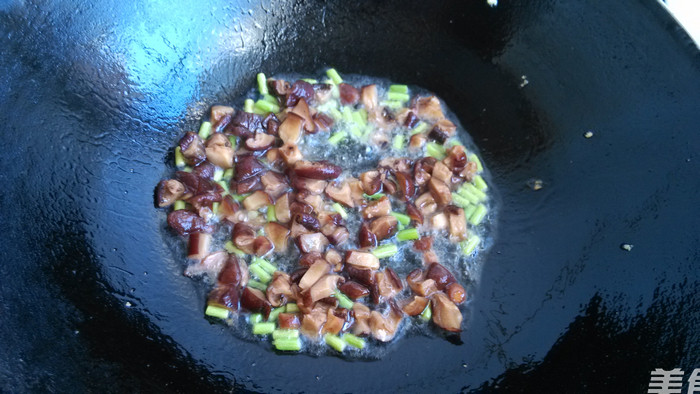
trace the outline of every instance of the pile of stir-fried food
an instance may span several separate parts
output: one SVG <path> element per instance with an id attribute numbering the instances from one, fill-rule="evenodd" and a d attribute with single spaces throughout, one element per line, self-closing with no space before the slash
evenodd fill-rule
<path id="1" fill-rule="evenodd" d="M 459 307 L 468 298 L 463 284 L 452 273 L 460 268 L 460 258 L 466 258 L 483 244 L 479 235 L 490 206 L 480 160 L 459 141 L 458 127 L 447 118 L 441 101 L 432 95 L 410 95 L 407 85 L 370 84 L 358 87 L 344 82 L 333 68 L 322 83 L 308 79 L 288 81 L 258 75 L 257 101 L 246 99 L 243 108 L 215 105 L 197 133 L 187 131 L 175 149 L 175 163 L 178 169 L 173 178 L 160 181 L 156 191 L 157 206 L 171 208 L 166 218 L 170 228 L 188 240 L 188 265 L 184 274 L 192 277 L 207 276 L 213 287 L 208 296 L 206 315 L 232 322 L 246 321 L 253 334 L 268 338 L 279 351 L 298 351 L 307 343 L 325 344 L 338 351 L 365 348 L 373 340 L 389 342 L 398 334 L 403 321 L 434 325 L 446 331 L 460 332 L 463 318 Z M 435 245 L 452 245 L 459 253 L 444 253 Z"/>

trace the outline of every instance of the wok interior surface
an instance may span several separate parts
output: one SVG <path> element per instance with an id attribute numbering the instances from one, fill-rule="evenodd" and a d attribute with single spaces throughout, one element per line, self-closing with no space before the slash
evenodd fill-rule
<path id="1" fill-rule="evenodd" d="M 697 193 L 700 188 L 700 53 L 681 29 L 654 1 L 583 3 L 562 1 L 502 2 L 494 9 L 479 1 L 429 2 L 230 2 L 213 0 L 200 2 L 11 2 L 0 7 L 0 121 L 6 148 L 0 163 L 2 221 L 5 230 L 0 289 L 0 387 L 5 391 L 231 391 L 417 391 L 517 391 L 582 389 L 589 392 L 644 391 L 654 368 L 693 370 L 700 350 L 700 302 L 697 266 L 700 248 Z M 252 86 L 255 73 L 320 72 L 328 65 L 346 73 L 373 75 L 430 89 L 444 99 L 473 137 L 491 174 L 500 203 L 496 235 L 469 308 L 468 325 L 459 340 L 410 336 L 397 342 L 380 361 L 352 361 L 341 358 L 274 354 L 263 344 L 239 341 L 224 327 L 204 320 L 204 288 L 182 276 L 183 256 L 166 242 L 165 212 L 153 208 L 153 187 L 171 172 L 171 148 L 184 130 L 194 129 L 211 104 L 231 103 Z M 526 182 L 541 178 L 544 188 L 533 192 Z M 629 253 L 619 248 L 622 242 L 635 245 Z"/>

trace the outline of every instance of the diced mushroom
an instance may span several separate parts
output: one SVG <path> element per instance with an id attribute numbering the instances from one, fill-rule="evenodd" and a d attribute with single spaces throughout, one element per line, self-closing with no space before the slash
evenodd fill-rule
<path id="1" fill-rule="evenodd" d="M 371 253 L 351 250 L 346 253 L 346 263 L 354 266 L 363 268 L 376 270 L 380 267 L 379 259 Z"/>
<path id="2" fill-rule="evenodd" d="M 400 171 L 395 173 L 398 192 L 399 192 L 399 196 L 403 201 L 407 201 L 414 197 L 415 191 L 415 187 L 412 178 L 409 174 L 405 172 Z"/>
<path id="3" fill-rule="evenodd" d="M 312 215 L 304 212 L 298 212 L 300 213 L 295 213 L 294 217 L 294 221 L 304 226 L 309 230 L 314 231 L 318 231 L 320 228 L 320 224 L 318 219 Z"/>
<path id="4" fill-rule="evenodd" d="M 372 111 L 376 109 L 378 105 L 378 99 L 377 88 L 375 84 L 370 84 L 372 85 L 367 85 L 362 87 L 361 92 L 361 102 L 367 111 Z"/>
<path id="5" fill-rule="evenodd" d="M 274 79 L 270 78 L 267 80 L 267 84 L 270 90 L 275 96 L 280 97 L 286 96 L 288 94 L 288 90 L 292 87 L 289 83 L 284 80 L 280 79 Z"/>
<path id="6" fill-rule="evenodd" d="M 455 303 L 455 304 L 459 304 L 463 303 L 466 299 L 466 292 L 463 286 L 456 282 L 454 282 L 447 285 L 445 289 L 445 293 L 447 294 L 451 301 Z"/>
<path id="7" fill-rule="evenodd" d="M 462 315 L 458 308 L 444 293 L 438 292 L 431 297 L 431 301 L 433 322 L 440 327 L 448 331 L 457 332 L 461 331 Z"/>
<path id="8" fill-rule="evenodd" d="M 290 201 L 290 193 L 285 193 L 276 200 L 275 205 L 275 214 L 278 222 L 283 223 L 287 223 L 291 220 Z"/>
<path id="9" fill-rule="evenodd" d="M 454 173 L 457 174 L 462 171 L 468 162 L 467 155 L 464 147 L 460 145 L 455 145 L 447 149 L 447 157 L 443 161 L 446 166 Z"/>
<path id="10" fill-rule="evenodd" d="M 324 189 L 326 188 L 327 182 L 323 180 L 307 178 L 293 175 L 289 178 L 291 178 L 291 183 L 293 188 L 299 191 L 307 191 L 315 195 L 323 193 Z"/>
<path id="11" fill-rule="evenodd" d="M 422 149 L 422 147 L 426 144 L 427 140 L 427 135 L 424 133 L 418 133 L 414 134 L 410 137 L 408 146 L 410 150 L 415 150 Z"/>
<path id="12" fill-rule="evenodd" d="M 349 280 L 342 284 L 339 288 L 339 290 L 353 300 L 361 299 L 369 295 L 370 293 L 369 289 L 357 282 Z"/>
<path id="13" fill-rule="evenodd" d="M 304 267 L 309 267 L 314 264 L 317 260 L 324 260 L 324 259 L 321 253 L 317 252 L 312 252 L 310 253 L 302 254 L 298 262 L 299 266 Z"/>
<path id="14" fill-rule="evenodd" d="M 159 208 L 160 207 L 164 207 L 172 205 L 175 201 L 179 199 L 185 192 L 185 186 L 179 181 L 172 179 L 161 181 L 158 185 L 156 195 Z M 349 192 L 349 186 L 348 189 Z"/>
<path id="15" fill-rule="evenodd" d="M 232 241 L 235 246 L 240 249 L 244 252 L 248 254 L 252 254 L 255 252 L 254 247 L 254 243 L 256 235 L 254 230 L 246 224 L 242 223 L 236 223 L 233 228 L 232 235 Z"/>
<path id="16" fill-rule="evenodd" d="M 245 209 L 250 210 L 257 210 L 261 208 L 272 204 L 272 200 L 271 200 L 269 195 L 263 191 L 259 190 L 246 197 L 242 202 Z"/>
<path id="17" fill-rule="evenodd" d="M 352 265 L 346 264 L 344 267 L 345 272 L 347 273 L 349 277 L 361 284 L 367 287 L 370 287 L 374 285 L 375 281 L 374 271 L 371 269 L 361 267 L 357 267 Z"/>
<path id="18" fill-rule="evenodd" d="M 368 223 L 362 223 L 359 230 L 358 239 L 358 243 L 361 248 L 371 248 L 376 247 L 378 242 L 375 234 L 371 232 Z"/>
<path id="19" fill-rule="evenodd" d="M 278 314 L 278 323 L 281 329 L 286 329 L 290 330 L 293 329 L 297 329 L 301 327 L 301 323 L 299 318 L 299 314 L 295 313 L 283 313 Z"/>
<path id="20" fill-rule="evenodd" d="M 441 144 L 444 144 L 446 140 L 450 138 L 456 131 L 456 126 L 452 122 L 447 119 L 441 119 L 436 123 L 428 134 L 428 138 L 432 139 Z"/>
<path id="21" fill-rule="evenodd" d="M 279 119 L 278 119 L 274 113 L 268 113 L 262 121 L 262 125 L 265 129 L 265 130 L 268 135 L 277 136 L 280 123 Z"/>
<path id="22" fill-rule="evenodd" d="M 305 123 L 304 118 L 294 113 L 289 113 L 285 119 L 280 125 L 278 131 L 279 136 L 282 140 L 284 144 L 296 144 L 300 138 L 302 134 L 302 129 Z"/>
<path id="23" fill-rule="evenodd" d="M 422 313 L 425 309 L 428 304 L 428 300 L 427 298 L 415 295 L 411 300 L 411 301 L 404 305 L 402 309 L 404 313 L 410 316 L 416 316 Z"/>
<path id="24" fill-rule="evenodd" d="M 365 336 L 370 334 L 371 330 L 369 324 L 369 320 L 371 312 L 369 308 L 365 305 L 357 302 L 353 304 L 353 310 L 355 318 L 355 322 L 352 327 L 353 334 L 361 336 Z"/>
<path id="25" fill-rule="evenodd" d="M 380 341 L 385 342 L 391 341 L 394 337 L 399 324 L 402 319 L 402 312 L 396 308 L 396 310 L 392 307 L 387 315 L 385 316 L 375 310 L 370 313 L 369 324 L 371 331 L 372 337 Z"/>
<path id="26" fill-rule="evenodd" d="M 452 197 L 450 189 L 445 183 L 433 177 L 428 183 L 429 188 L 430 192 L 434 199 L 437 204 L 442 205 L 447 205 L 452 201 Z"/>
<path id="27" fill-rule="evenodd" d="M 325 260 L 332 265 L 335 272 L 339 272 L 342 269 L 343 257 L 336 249 L 328 249 L 324 255 Z"/>
<path id="28" fill-rule="evenodd" d="M 382 216 L 389 215 L 391 211 L 391 203 L 388 197 L 384 196 L 377 200 L 373 201 L 368 204 L 362 211 L 362 215 L 364 219 L 370 219 Z"/>
<path id="29" fill-rule="evenodd" d="M 237 111 L 229 123 L 224 130 L 224 132 L 235 135 L 242 138 L 248 138 L 254 135 L 255 133 L 264 132 L 262 124 L 262 117 L 259 115 L 242 111 Z"/>
<path id="30" fill-rule="evenodd" d="M 437 162 L 435 158 L 430 157 L 426 157 L 417 161 L 414 167 L 414 176 L 415 184 L 420 187 L 428 183 L 431 177 L 434 167 Z"/>
<path id="31" fill-rule="evenodd" d="M 308 102 L 314 98 L 315 93 L 312 85 L 306 81 L 300 80 L 296 80 L 287 90 L 286 98 L 285 103 L 286 107 L 294 107 L 298 103 L 300 99 L 304 99 Z"/>
<path id="32" fill-rule="evenodd" d="M 303 335 L 310 338 L 317 338 L 319 335 L 322 327 L 325 323 L 327 319 L 327 311 L 329 307 L 325 304 L 321 303 L 317 303 L 310 312 L 303 315 L 302 322 L 300 330 Z"/>
<path id="33" fill-rule="evenodd" d="M 343 278 L 339 275 L 327 274 L 320 278 L 309 288 L 308 292 L 313 303 L 324 298 L 329 297 L 334 294 L 334 292 L 337 288 L 337 283 Z"/>
<path id="34" fill-rule="evenodd" d="M 427 97 L 421 97 L 415 100 L 414 106 L 414 110 L 418 116 L 422 119 L 427 120 L 436 121 L 444 118 L 444 114 L 441 107 L 440 101 L 434 96 Z"/>
<path id="35" fill-rule="evenodd" d="M 416 269 L 410 273 L 406 278 L 407 283 L 413 292 L 421 296 L 425 297 L 429 296 L 438 291 L 436 283 L 433 279 L 426 279 L 424 272 L 420 269 Z"/>
<path id="36" fill-rule="evenodd" d="M 426 271 L 426 278 L 434 280 L 438 289 L 443 290 L 451 283 L 457 282 L 456 281 L 455 277 L 451 274 L 449 270 L 442 265 L 438 263 L 432 263 Z"/>
<path id="37" fill-rule="evenodd" d="M 231 189 L 235 189 L 235 194 L 244 194 L 251 193 L 255 191 L 262 190 L 263 188 L 260 175 L 256 175 L 240 181 L 231 181 L 230 184 Z"/>
<path id="38" fill-rule="evenodd" d="M 376 170 L 371 170 L 361 174 L 359 178 L 363 189 L 364 193 L 371 195 L 375 194 L 381 191 L 382 185 L 382 181 L 380 172 Z"/>
<path id="39" fill-rule="evenodd" d="M 169 213 L 167 219 L 168 225 L 181 235 L 187 235 L 196 232 L 204 232 L 211 233 L 213 229 L 212 225 L 207 224 L 205 220 L 198 215 L 190 211 L 184 210 L 177 210 Z"/>
<path id="40" fill-rule="evenodd" d="M 415 205 L 410 202 L 406 204 L 406 214 L 410 217 L 412 221 L 414 221 L 419 224 L 423 224 L 423 217 L 421 213 Z"/>
<path id="41" fill-rule="evenodd" d="M 448 185 L 450 185 L 453 174 L 451 170 L 442 162 L 438 161 L 434 165 L 432 173 L 432 178 L 435 178 L 443 182 Z"/>
<path id="42" fill-rule="evenodd" d="M 308 105 L 305 99 L 301 98 L 296 105 L 292 108 L 290 113 L 296 114 L 304 120 L 303 125 L 306 132 L 310 133 L 314 133 L 316 130 L 316 126 L 311 116 Z"/>
<path id="43" fill-rule="evenodd" d="M 222 253 L 226 253 L 226 258 L 225 263 L 218 276 L 218 283 L 228 285 L 235 286 L 241 288 L 247 284 L 249 276 L 248 268 L 245 262 L 232 255 L 229 255 L 225 252 Z"/>
<path id="44" fill-rule="evenodd" d="M 295 163 L 303 159 L 303 156 L 298 148 L 297 144 L 290 143 L 286 143 L 281 147 L 279 148 L 279 152 L 282 158 L 288 167 L 292 167 Z"/>
<path id="45" fill-rule="evenodd" d="M 311 207 L 315 212 L 321 212 L 324 202 L 321 196 L 316 194 L 309 193 L 308 191 L 302 191 L 297 194 L 296 201 Z"/>
<path id="46" fill-rule="evenodd" d="M 211 107 L 210 114 L 210 121 L 212 125 L 216 124 L 226 115 L 233 115 L 235 111 L 233 107 L 220 105 L 215 105 Z"/>
<path id="47" fill-rule="evenodd" d="M 204 258 L 209 252 L 211 241 L 211 234 L 198 232 L 190 233 L 188 245 L 188 258 L 198 260 Z"/>
<path id="48" fill-rule="evenodd" d="M 262 312 L 265 319 L 268 317 L 271 310 L 271 305 L 267 300 L 264 293 L 260 290 L 248 287 L 244 287 L 241 294 L 240 301 L 241 307 L 251 312 Z"/>
<path id="49" fill-rule="evenodd" d="M 313 233 L 313 231 L 308 229 L 302 225 L 295 221 L 292 221 L 290 228 L 290 238 L 293 239 L 297 239 L 302 235 L 309 234 Z"/>
<path id="50" fill-rule="evenodd" d="M 228 138 L 223 133 L 214 133 L 208 138 L 205 150 L 207 160 L 217 166 L 227 169 L 233 166 L 234 151 Z"/>
<path id="51" fill-rule="evenodd" d="M 380 241 L 389 238 L 394 235 L 397 229 L 398 225 L 398 221 L 395 216 L 387 215 L 375 219 L 371 221 L 369 225 L 369 229 L 376 237 L 377 241 Z"/>
<path id="52" fill-rule="evenodd" d="M 283 169 L 284 161 L 279 148 L 270 148 L 265 154 L 265 158 L 268 164 L 271 168 L 278 169 Z"/>
<path id="53" fill-rule="evenodd" d="M 318 104 L 322 104 L 326 102 L 331 98 L 332 92 L 332 86 L 329 84 L 314 84 L 313 86 L 315 93 L 315 99 Z"/>
<path id="54" fill-rule="evenodd" d="M 327 238 L 329 242 L 336 246 L 342 245 L 344 243 L 349 239 L 349 233 L 346 227 L 342 226 L 337 226 L 333 224 L 329 223 L 322 227 L 321 231 Z"/>
<path id="55" fill-rule="evenodd" d="M 408 111 L 405 116 L 405 118 L 403 124 L 406 128 L 411 129 L 416 126 L 419 121 L 418 117 L 417 117 L 413 111 Z"/>
<path id="56" fill-rule="evenodd" d="M 334 183 L 330 183 L 325 187 L 325 192 L 331 199 L 344 205 L 351 208 L 355 206 L 354 202 L 352 198 L 352 193 L 351 188 L 348 182 L 343 182 L 339 187 Z"/>
<path id="57" fill-rule="evenodd" d="M 205 274 L 213 280 L 219 276 L 219 274 L 228 260 L 228 253 L 225 251 L 220 251 L 209 254 L 198 262 L 188 266 L 184 273 L 185 276 L 194 277 Z"/>
<path id="58" fill-rule="evenodd" d="M 322 332 L 323 334 L 330 333 L 335 335 L 339 334 L 343 327 L 345 322 L 345 319 L 335 315 L 333 308 L 329 308 L 327 312 L 327 320 L 323 327 Z"/>
<path id="59" fill-rule="evenodd" d="M 293 170 L 297 176 L 309 178 L 313 179 L 328 180 L 337 178 L 342 173 L 342 168 L 327 161 L 321 161 L 315 162 L 300 160 L 295 163 Z"/>
<path id="60" fill-rule="evenodd" d="M 236 158 L 236 164 L 234 180 L 239 181 L 243 181 L 250 178 L 261 174 L 266 171 L 266 169 L 255 156 L 249 155 L 238 155 Z"/>
<path id="61" fill-rule="evenodd" d="M 329 243 L 328 239 L 321 233 L 313 233 L 311 234 L 303 234 L 298 237 L 297 242 L 300 250 L 304 253 L 318 252 L 320 253 L 324 251 L 326 247 Z"/>
<path id="62" fill-rule="evenodd" d="M 422 216 L 425 217 L 433 213 L 437 209 L 437 205 L 431 193 L 427 192 L 418 197 L 415 201 L 415 205 Z"/>
<path id="63" fill-rule="evenodd" d="M 204 179 L 212 180 L 216 169 L 214 165 L 205 160 L 197 165 L 192 169 L 192 174 L 196 175 Z"/>
<path id="64" fill-rule="evenodd" d="M 281 195 L 286 192 L 289 188 L 286 177 L 282 174 L 278 173 L 274 171 L 269 171 L 262 175 L 260 179 L 266 193 L 273 198 L 276 199 Z"/>
<path id="65" fill-rule="evenodd" d="M 305 290 L 309 288 L 315 284 L 320 278 L 327 274 L 331 271 L 331 267 L 325 260 L 321 259 L 317 259 L 309 268 L 304 275 L 300 278 L 299 285 L 300 289 Z"/>
<path id="66" fill-rule="evenodd" d="M 320 112 L 313 115 L 313 122 L 316 127 L 316 131 L 329 131 L 334 123 L 333 118 L 323 113 Z"/>
<path id="67" fill-rule="evenodd" d="M 274 245 L 274 249 L 278 252 L 283 253 L 287 250 L 287 243 L 290 231 L 284 226 L 278 223 L 274 222 L 268 222 L 264 227 L 264 231 Z"/>
<path id="68" fill-rule="evenodd" d="M 228 285 L 218 285 L 208 294 L 207 303 L 227 309 L 232 312 L 235 312 L 239 309 L 240 291 L 237 287 Z"/>
<path id="69" fill-rule="evenodd" d="M 353 86 L 346 83 L 340 83 L 338 86 L 339 90 L 341 105 L 353 105 L 357 103 L 360 97 L 360 93 L 358 89 Z"/>
<path id="70" fill-rule="evenodd" d="M 421 251 L 426 251 L 431 250 L 432 246 L 433 238 L 429 236 L 424 236 L 419 239 L 414 241 L 413 245 L 416 250 Z"/>
<path id="71" fill-rule="evenodd" d="M 274 249 L 274 245 L 272 243 L 267 237 L 263 236 L 257 236 L 254 240 L 253 246 L 254 254 L 259 257 L 264 256 L 270 252 Z"/>
<path id="72" fill-rule="evenodd" d="M 290 300 L 294 300 L 294 293 L 291 287 L 291 280 L 288 274 L 281 271 L 275 271 L 269 284 L 266 291 L 266 296 L 268 301 L 274 308 L 284 304 Z"/>
<path id="73" fill-rule="evenodd" d="M 445 208 L 445 213 L 447 216 L 449 223 L 449 228 L 450 238 L 454 241 L 464 241 L 467 237 L 467 225 L 465 213 L 463 209 L 455 206 L 450 205 Z"/>
<path id="74" fill-rule="evenodd" d="M 394 297 L 397 293 L 403 289 L 401 281 L 396 274 L 391 268 L 386 268 L 384 272 L 380 271 L 375 273 L 376 288 L 379 296 L 383 299 L 389 299 Z"/>
<path id="75" fill-rule="evenodd" d="M 250 137 L 245 140 L 245 146 L 248 150 L 255 151 L 262 151 L 268 149 L 273 146 L 276 140 L 275 136 L 269 134 L 261 133 L 255 133 L 254 137 Z"/>
<path id="76" fill-rule="evenodd" d="M 445 213 L 441 212 L 434 215 L 430 218 L 430 227 L 435 230 L 442 230 L 447 228 L 448 223 L 448 219 Z"/>

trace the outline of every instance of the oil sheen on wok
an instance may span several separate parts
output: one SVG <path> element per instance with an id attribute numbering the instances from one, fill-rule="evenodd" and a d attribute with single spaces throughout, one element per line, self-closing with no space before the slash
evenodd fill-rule
<path id="1" fill-rule="evenodd" d="M 232 327 L 232 335 L 269 342 L 266 346 L 284 352 L 343 353 L 350 357 L 378 357 L 404 334 L 452 336 L 466 328 L 463 313 L 479 276 L 480 260 L 492 237 L 495 210 L 486 172 L 469 137 L 439 98 L 418 88 L 362 76 L 346 76 L 345 80 L 332 68 L 319 80 L 287 75 L 271 78 L 257 74 L 257 88 L 250 91 L 238 105 L 214 105 L 198 131 L 184 132 L 175 149 L 175 168 L 171 177 L 160 182 L 156 190 L 157 205 L 168 212 L 169 237 L 180 238 L 188 251 L 182 258 L 185 275 L 201 282 L 208 292 L 205 314 L 213 322 L 221 321 Z"/>

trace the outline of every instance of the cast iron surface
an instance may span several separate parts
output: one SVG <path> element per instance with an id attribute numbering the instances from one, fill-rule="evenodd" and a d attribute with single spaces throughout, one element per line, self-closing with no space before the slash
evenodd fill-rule
<path id="1" fill-rule="evenodd" d="M 654 1 L 601 2 L 543 1 L 518 3 L 503 1 L 493 9 L 481 1 L 429 2 L 383 1 L 335 2 L 122 1 L 2 2 L 0 15 L 0 121 L 4 148 L 0 164 L 0 202 L 4 244 L 0 252 L 0 390 L 5 391 L 300 391 L 505 391 L 644 392 L 653 368 L 700 368 L 700 300 L 697 265 L 700 261 L 700 217 L 697 206 L 700 187 L 700 55 L 690 40 Z M 493 174 L 501 205 L 498 232 L 470 307 L 469 324 L 458 343 L 422 337 L 406 338 L 380 361 L 355 362 L 336 357 L 274 354 L 260 344 L 238 341 L 225 328 L 203 319 L 204 289 L 182 275 L 182 259 L 168 244 L 163 212 L 153 208 L 153 186 L 171 170 L 170 149 L 184 129 L 192 129 L 211 104 L 231 101 L 252 85 L 254 73 L 316 72 L 329 64 L 344 72 L 374 75 L 431 89 L 444 98 L 473 136 Z M 534 192 L 525 185 L 532 177 L 544 180 L 544 189 Z M 622 242 L 635 245 L 630 253 L 619 249 Z M 523 74 L 530 83 L 520 88 Z"/>

